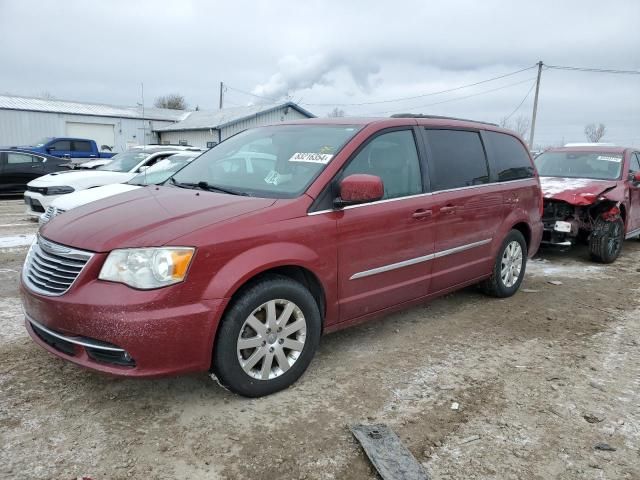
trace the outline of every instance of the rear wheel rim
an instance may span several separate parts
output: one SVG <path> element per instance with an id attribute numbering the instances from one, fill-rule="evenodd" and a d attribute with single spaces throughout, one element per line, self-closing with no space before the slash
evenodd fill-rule
<path id="1" fill-rule="evenodd" d="M 503 285 L 508 288 L 512 288 L 517 282 L 520 276 L 522 270 L 524 258 L 523 257 L 523 251 L 520 243 L 514 240 L 508 243 L 503 253 L 501 260 L 501 270 L 500 275 Z"/>
<path id="2" fill-rule="evenodd" d="M 307 326 L 305 317 L 301 309 L 293 302 L 283 299 L 273 299 L 264 303 L 254 310 L 245 320 L 240 331 L 237 342 L 237 356 L 241 367 L 247 375 L 259 380 L 271 380 L 282 375 L 292 367 L 299 358 L 305 345 Z"/>

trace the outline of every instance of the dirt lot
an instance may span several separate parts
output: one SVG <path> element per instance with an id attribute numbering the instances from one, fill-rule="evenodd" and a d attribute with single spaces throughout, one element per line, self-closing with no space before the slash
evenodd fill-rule
<path id="1" fill-rule="evenodd" d="M 590 264 L 583 248 L 567 254 L 547 251 L 529 265 L 523 291 L 508 300 L 488 299 L 470 288 L 427 305 L 325 337 L 308 373 L 291 389 L 263 399 L 248 400 L 226 392 L 205 375 L 159 380 L 122 380 L 88 372 L 51 356 L 31 342 L 25 331 L 17 292 L 18 274 L 26 248 L 18 246 L 20 235 L 34 234 L 36 226 L 23 220 L 21 203 L 1 201 L 0 212 L 0 478 L 72 479 L 83 475 L 96 479 L 142 478 L 351 479 L 378 478 L 346 427 L 353 422 L 387 422 L 435 479 L 482 478 L 509 479 L 587 478 L 604 479 L 640 479 L 640 241 L 626 241 L 623 256 L 612 267 Z M 600 451 L 593 447 L 604 442 L 616 451 Z"/>

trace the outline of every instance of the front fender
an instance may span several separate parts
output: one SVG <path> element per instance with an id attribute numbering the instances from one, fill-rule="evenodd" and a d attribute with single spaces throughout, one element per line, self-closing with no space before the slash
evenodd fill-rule
<path id="1" fill-rule="evenodd" d="M 204 295 L 204 299 L 216 299 L 229 298 L 246 282 L 260 273 L 281 266 L 298 266 L 308 269 L 322 281 L 322 277 L 318 272 L 318 264 L 325 263 L 315 251 L 304 245 L 287 242 L 279 242 L 266 245 L 258 246 L 242 252 L 225 263 L 214 275 L 206 289 Z"/>

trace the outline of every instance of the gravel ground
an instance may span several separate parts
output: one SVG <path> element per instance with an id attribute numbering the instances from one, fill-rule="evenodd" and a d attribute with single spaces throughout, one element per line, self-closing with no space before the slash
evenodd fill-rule
<path id="1" fill-rule="evenodd" d="M 16 289 L 25 247 L 3 246 L 1 238 L 33 235 L 35 224 L 24 219 L 20 201 L 0 201 L 0 478 L 51 479 L 190 478 L 225 479 L 376 479 L 376 474 L 346 427 L 352 423 L 388 423 L 434 479 L 482 478 L 497 479 L 640 479 L 640 241 L 626 241 L 622 257 L 611 267 L 591 264 L 583 247 L 567 253 L 547 251 L 531 263 L 521 292 L 507 300 L 488 299 L 470 288 L 422 306 L 325 337 L 306 375 L 292 388 L 263 399 L 247 399 L 229 394 L 204 374 L 160 380 L 130 380 L 107 377 L 75 367 L 47 354 L 28 338 Z M 603 442 L 615 451 L 595 449 Z"/>

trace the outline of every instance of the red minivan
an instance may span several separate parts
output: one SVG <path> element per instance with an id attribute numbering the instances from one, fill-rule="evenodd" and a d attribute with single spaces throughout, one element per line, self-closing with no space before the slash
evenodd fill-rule
<path id="1" fill-rule="evenodd" d="M 261 396 L 288 387 L 307 369 L 323 334 L 477 283 L 492 296 L 507 297 L 518 291 L 528 259 L 537 251 L 542 235 L 540 186 L 533 162 L 522 140 L 511 132 L 489 124 L 447 118 L 407 116 L 387 119 L 314 119 L 255 128 L 229 138 L 192 162 L 162 186 L 149 186 L 75 209 L 47 223 L 30 249 L 23 268 L 21 286 L 27 329 L 36 343 L 57 356 L 95 370 L 123 376 L 154 376 L 212 370 L 222 385 L 245 396 Z"/>

